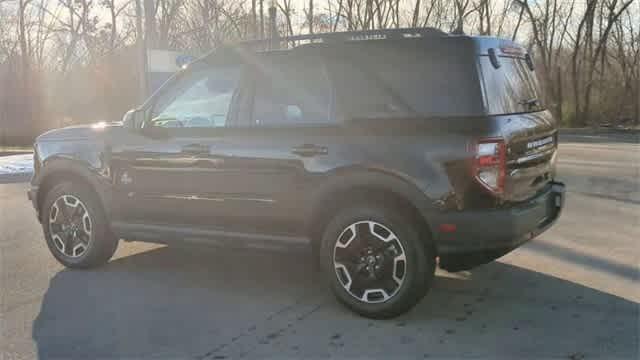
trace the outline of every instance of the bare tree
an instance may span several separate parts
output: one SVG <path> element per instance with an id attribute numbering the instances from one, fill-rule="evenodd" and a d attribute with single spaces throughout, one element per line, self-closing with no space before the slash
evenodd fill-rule
<path id="1" fill-rule="evenodd" d="M 292 24 L 292 18 L 293 14 L 292 1 L 290 0 L 281 0 L 283 1 L 277 3 L 277 5 L 280 10 L 284 16 L 288 36 L 289 35 L 293 35 L 294 33 L 293 27 Z"/>
<path id="2" fill-rule="evenodd" d="M 631 4 L 634 0 L 628 0 L 625 2 L 620 2 L 617 0 L 611 0 L 602 3 L 606 9 L 606 14 L 602 13 L 604 9 L 601 10 L 601 17 L 606 17 L 606 20 L 600 24 L 600 36 L 597 42 L 595 51 L 590 51 L 590 57 L 588 60 L 586 69 L 587 73 L 586 88 L 584 94 L 584 107 L 581 114 L 584 120 L 584 122 L 588 124 L 590 119 L 590 113 L 591 99 L 593 87 L 594 74 L 596 70 L 596 64 L 602 55 L 604 60 L 604 54 L 611 31 L 615 23 Z M 590 24 L 594 24 L 592 19 Z"/>
<path id="3" fill-rule="evenodd" d="M 171 31 L 173 30 L 174 22 L 184 4 L 183 0 L 158 0 L 156 11 L 158 34 L 158 38 L 156 43 L 159 48 L 167 48 L 170 46 L 171 36 Z"/>
<path id="4" fill-rule="evenodd" d="M 455 12 L 455 18 L 454 22 L 455 26 L 452 32 L 461 34 L 464 33 L 464 25 L 465 19 L 468 14 L 468 8 L 470 4 L 470 0 L 454 0 Z"/>
<path id="5" fill-rule="evenodd" d="M 313 14 L 314 5 L 314 1 L 313 0 L 309 0 L 309 7 L 307 11 L 307 20 L 310 34 L 313 34 L 314 12 Z"/>
<path id="6" fill-rule="evenodd" d="M 107 25 L 109 32 L 109 50 L 112 51 L 118 46 L 118 42 L 121 36 L 120 32 L 118 30 L 118 26 L 119 20 L 122 14 L 131 4 L 133 0 L 126 0 L 121 4 L 117 4 L 117 0 L 102 0 L 101 5 L 109 10 L 109 15 L 110 21 Z"/>
<path id="7" fill-rule="evenodd" d="M 26 10 L 32 0 L 18 0 L 18 41 L 20 49 L 21 58 L 21 65 L 22 77 L 23 81 L 28 82 L 28 78 L 30 62 L 30 55 L 28 51 L 27 37 Z"/>

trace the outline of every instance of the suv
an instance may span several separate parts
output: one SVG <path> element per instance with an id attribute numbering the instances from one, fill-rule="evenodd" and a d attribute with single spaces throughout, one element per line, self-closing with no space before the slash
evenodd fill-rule
<path id="1" fill-rule="evenodd" d="M 205 243 L 241 247 L 310 247 L 337 299 L 355 312 L 371 318 L 390 318 L 408 310 L 423 297 L 433 282 L 436 265 L 450 272 L 469 269 L 502 256 L 548 229 L 558 219 L 563 203 L 564 185 L 554 181 L 558 130 L 552 116 L 541 104 L 533 63 L 527 51 L 513 42 L 496 38 L 446 34 L 432 29 L 402 29 L 397 30 L 311 35 L 282 39 L 282 43 L 298 43 L 289 49 L 256 50 L 253 42 L 220 48 L 177 73 L 138 108 L 127 113 L 122 123 L 72 127 L 46 132 L 35 141 L 35 173 L 28 193 L 42 224 L 47 245 L 57 260 L 69 268 L 88 268 L 106 263 L 113 254 L 120 239 L 166 243 Z"/>

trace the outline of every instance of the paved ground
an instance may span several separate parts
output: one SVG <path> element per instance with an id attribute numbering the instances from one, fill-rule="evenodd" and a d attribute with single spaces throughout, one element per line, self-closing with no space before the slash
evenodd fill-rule
<path id="1" fill-rule="evenodd" d="M 0 359 L 29 358 L 192 358 L 196 359 L 251 358 L 454 358 L 478 358 L 639 359 L 640 288 L 639 267 L 640 217 L 639 147 L 635 139 L 575 136 L 566 137 L 560 148 L 560 176 L 569 186 L 566 212 L 554 228 L 529 244 L 491 264 L 459 274 L 438 273 L 434 289 L 411 313 L 390 321 L 372 321 L 355 316 L 337 304 L 311 269 L 309 255 L 170 248 L 138 243 L 123 243 L 109 266 L 93 271 L 66 271 L 50 257 L 25 194 L 26 185 L 13 177 L 3 179 L 14 183 L 0 186 Z"/>

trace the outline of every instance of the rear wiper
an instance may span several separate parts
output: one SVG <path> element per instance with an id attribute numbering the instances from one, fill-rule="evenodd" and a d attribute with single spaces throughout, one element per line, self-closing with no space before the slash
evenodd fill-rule
<path id="1" fill-rule="evenodd" d="M 521 105 L 523 105 L 530 109 L 537 107 L 540 105 L 539 101 L 537 98 L 533 98 L 531 99 L 523 100 L 518 103 Z"/>

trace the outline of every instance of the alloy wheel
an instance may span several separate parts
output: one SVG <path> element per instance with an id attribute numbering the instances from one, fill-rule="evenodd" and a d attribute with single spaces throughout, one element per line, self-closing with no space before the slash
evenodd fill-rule
<path id="1" fill-rule="evenodd" d="M 85 205 L 76 197 L 72 195 L 62 195 L 54 201 L 49 212 L 49 230 L 52 242 L 57 250 L 62 254 L 71 258 L 78 258 L 85 254 L 88 248 L 92 232 L 92 221 Z"/>
<path id="2" fill-rule="evenodd" d="M 365 303 L 378 303 L 385 302 L 397 294 L 405 279 L 407 271 L 407 260 L 405 251 L 397 236 L 388 228 L 376 221 L 360 221 L 347 226 L 341 233 L 335 243 L 333 253 L 333 263 L 335 272 L 341 286 L 352 296 Z"/>

